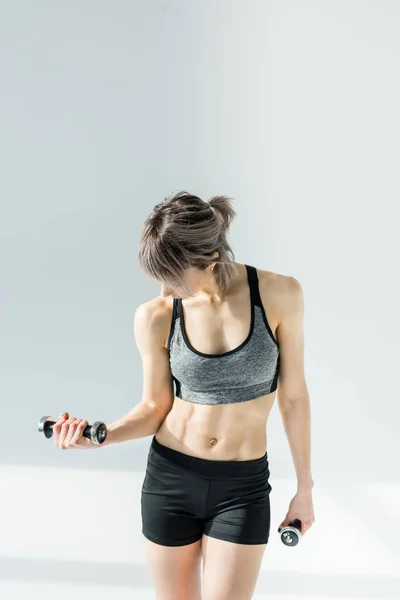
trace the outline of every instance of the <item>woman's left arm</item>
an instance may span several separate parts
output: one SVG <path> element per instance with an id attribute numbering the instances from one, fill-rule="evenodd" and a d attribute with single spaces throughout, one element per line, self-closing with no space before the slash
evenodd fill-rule
<path id="1" fill-rule="evenodd" d="M 277 393 L 278 403 L 284 428 L 289 444 L 297 477 L 297 492 L 290 504 L 288 512 L 279 529 L 286 525 L 297 517 L 302 522 L 301 531 L 303 536 L 315 520 L 312 499 L 313 479 L 311 473 L 311 425 L 310 402 L 304 369 L 304 296 L 302 286 L 296 278 L 289 276 L 282 276 L 279 294 L 280 318 L 276 333 L 280 352 L 280 368 Z"/>

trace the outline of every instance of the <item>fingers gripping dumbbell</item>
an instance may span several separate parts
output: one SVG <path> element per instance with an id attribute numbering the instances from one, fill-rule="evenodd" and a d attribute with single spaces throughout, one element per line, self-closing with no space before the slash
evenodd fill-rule
<path id="1" fill-rule="evenodd" d="M 84 430 L 83 436 L 91 440 L 95 444 L 102 444 L 105 440 L 107 436 L 107 427 L 104 422 L 97 421 L 92 425 L 87 425 Z M 51 438 L 53 434 L 53 426 L 57 423 L 52 417 L 48 416 L 43 416 L 40 420 L 38 426 L 38 431 L 43 432 L 46 438 Z"/>

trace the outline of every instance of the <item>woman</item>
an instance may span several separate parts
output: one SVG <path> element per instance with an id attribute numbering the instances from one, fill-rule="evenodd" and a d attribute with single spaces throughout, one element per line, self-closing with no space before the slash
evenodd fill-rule
<path id="1" fill-rule="evenodd" d="M 139 247 L 139 265 L 162 286 L 161 295 L 139 306 L 134 316 L 134 333 L 143 364 L 143 397 L 130 413 L 108 427 L 108 437 L 103 445 L 97 447 L 81 435 L 88 421 L 63 416 L 54 427 L 54 442 L 60 448 L 100 448 L 111 444 L 152 435 L 141 498 L 143 534 L 145 538 L 146 555 L 158 600 L 251 599 L 270 532 L 270 475 L 266 444 L 266 425 L 278 388 L 278 403 L 297 473 L 297 491 L 279 528 L 296 518 L 301 519 L 303 536 L 314 521 L 310 464 L 310 407 L 304 372 L 303 289 L 297 279 L 236 262 L 226 236 L 235 212 L 230 198 L 218 195 L 207 202 L 186 192 L 179 192 L 156 206 L 144 224 Z M 200 576 L 201 558 L 203 562 L 203 580 Z"/>

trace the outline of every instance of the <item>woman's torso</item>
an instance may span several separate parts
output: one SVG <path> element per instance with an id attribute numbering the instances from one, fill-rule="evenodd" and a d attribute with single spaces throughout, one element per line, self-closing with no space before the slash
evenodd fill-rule
<path id="1" fill-rule="evenodd" d="M 276 390 L 247 400 L 232 403 L 204 404 L 187 401 L 175 395 L 173 406 L 156 434 L 157 441 L 163 445 L 183 453 L 201 458 L 215 460 L 249 460 L 263 456 L 267 448 L 266 429 L 267 422 L 275 397 Z M 232 352 L 232 356 L 248 337 L 251 324 L 251 314 L 249 300 L 250 294 L 246 266 L 239 263 L 235 263 L 241 276 L 224 302 L 218 307 L 203 303 L 193 298 L 184 299 L 181 305 L 184 317 L 183 329 L 190 346 L 204 355 L 226 354 Z M 265 332 L 260 330 L 257 334 L 276 338 L 275 332 L 278 324 L 277 309 L 273 291 L 276 274 L 265 270 L 257 270 L 259 295 L 267 318 L 270 332 L 265 327 Z M 166 308 L 166 325 L 165 346 L 167 349 L 171 331 L 171 319 L 173 312 L 173 297 L 163 298 Z M 220 359 L 214 356 L 210 365 L 214 366 Z M 229 356 L 225 365 L 229 369 Z M 190 347 L 184 349 L 190 353 Z"/>

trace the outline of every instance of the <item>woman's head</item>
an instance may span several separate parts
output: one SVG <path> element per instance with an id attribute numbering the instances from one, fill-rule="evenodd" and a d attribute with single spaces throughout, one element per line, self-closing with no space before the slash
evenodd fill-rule
<path id="1" fill-rule="evenodd" d="M 215 196 L 206 201 L 184 191 L 180 191 L 156 205 L 144 224 L 141 235 L 138 256 L 140 266 L 152 278 L 160 282 L 168 293 L 178 297 L 191 296 L 196 289 L 197 282 L 203 282 L 209 273 L 215 280 L 221 296 L 225 293 L 235 273 L 234 254 L 227 240 L 227 234 L 230 224 L 236 213 L 232 205 L 232 200 L 226 196 Z"/>

